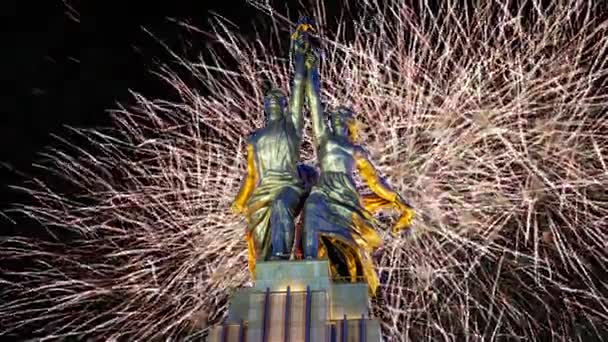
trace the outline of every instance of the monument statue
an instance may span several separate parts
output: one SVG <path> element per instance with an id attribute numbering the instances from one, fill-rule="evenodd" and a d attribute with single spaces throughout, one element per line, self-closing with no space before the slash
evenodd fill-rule
<path id="1" fill-rule="evenodd" d="M 310 192 L 304 206 L 304 223 L 302 239 L 304 257 L 308 259 L 329 258 L 332 276 L 337 277 L 346 277 L 353 281 L 361 278 L 368 283 L 370 291 L 374 295 L 379 283 L 371 256 L 373 251 L 381 246 L 382 239 L 374 228 L 377 224 L 372 214 L 377 210 L 391 206 L 400 211 L 402 215 L 392 230 L 397 231 L 410 225 L 414 212 L 406 203 L 378 174 L 363 147 L 357 145 L 357 125 L 353 111 L 345 107 L 336 108 L 329 116 L 330 130 L 326 124 L 320 98 L 320 85 L 318 65 L 318 58 L 313 50 L 308 50 L 306 60 L 307 69 L 306 96 L 310 107 L 315 146 L 321 171 L 319 179 Z M 353 177 L 355 167 L 374 195 L 363 198 L 358 194 Z"/>
<path id="2" fill-rule="evenodd" d="M 314 21 L 302 17 L 292 35 L 290 52 L 295 69 L 289 106 L 282 92 L 272 89 L 265 99 L 266 125 L 249 136 L 247 147 L 247 176 L 232 206 L 235 212 L 244 214 L 247 220 L 246 239 L 248 243 L 250 269 L 255 280 L 253 286 L 240 289 L 231 296 L 227 317 L 221 325 L 211 330 L 209 338 L 210 342 L 265 341 L 357 341 L 378 342 L 382 340 L 380 325 L 369 310 L 369 295 L 377 293 L 378 281 L 371 255 L 382 243 L 373 214 L 379 209 L 392 207 L 403 213 L 392 230 L 397 231 L 411 224 L 413 211 L 397 193 L 391 189 L 377 173 L 366 151 L 357 144 L 356 121 L 352 110 L 343 106 L 332 111 L 327 125 L 321 105 L 317 46 L 308 34 L 315 31 Z M 303 104 L 306 98 L 309 106 L 313 130 L 313 143 L 317 152 L 320 174 L 313 167 L 299 163 L 299 151 L 303 133 Z M 353 177 L 357 170 L 374 194 L 364 197 L 357 193 Z M 291 261 L 294 251 L 301 249 L 306 260 Z M 301 236 L 294 223 L 299 213 L 303 222 Z M 335 281 L 345 277 L 349 282 Z"/>
<path id="3" fill-rule="evenodd" d="M 291 38 L 292 42 L 291 53 L 295 71 L 292 86 L 292 93 L 288 104 L 285 96 L 280 90 L 272 89 L 266 95 L 264 105 L 267 124 L 253 133 L 247 140 L 247 175 L 232 206 L 233 212 L 245 215 L 247 222 L 246 236 L 249 258 L 249 268 L 254 279 L 256 260 L 267 260 L 288 259 L 291 253 L 295 230 L 294 218 L 298 215 L 312 184 L 316 178 L 316 172 L 313 168 L 299 163 L 303 124 L 303 102 L 306 73 L 305 57 L 309 48 L 308 32 L 315 29 L 310 21 L 302 19 Z"/>

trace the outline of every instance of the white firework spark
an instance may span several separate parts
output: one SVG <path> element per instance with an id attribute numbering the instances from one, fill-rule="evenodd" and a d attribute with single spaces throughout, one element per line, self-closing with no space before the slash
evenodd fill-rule
<path id="1" fill-rule="evenodd" d="M 412 233 L 405 237 L 388 237 L 379 265 L 382 283 L 381 297 L 373 305 L 389 341 L 424 340 L 583 340 L 607 333 L 608 316 L 607 250 L 608 184 L 608 91 L 606 87 L 608 34 L 605 10 L 586 1 L 521 2 L 482 1 L 468 7 L 451 0 L 434 9 L 427 2 L 408 4 L 395 0 L 384 3 L 362 1 L 363 13 L 355 23 L 342 22 L 335 33 L 322 31 L 326 55 L 322 68 L 323 93 L 329 105 L 352 105 L 367 128 L 362 138 L 389 181 L 413 204 L 418 214 Z M 262 80 L 268 76 L 278 87 L 289 89 L 290 62 L 268 47 L 268 37 L 246 42 L 219 21 L 214 36 L 240 67 L 231 71 L 219 60 L 192 62 L 177 58 L 188 73 L 211 91 L 205 96 L 167 67 L 158 74 L 179 93 L 180 101 L 152 100 L 134 93 L 138 106 L 114 112 L 114 131 L 76 130 L 89 142 L 84 146 L 67 140 L 66 148 L 52 150 L 46 170 L 71 186 L 67 195 L 39 180 L 21 189 L 37 200 L 35 204 L 17 206 L 18 210 L 48 227 L 49 240 L 15 237 L 2 241 L 2 258 L 16 264 L 30 259 L 28 269 L 4 268 L 0 322 L 5 335 L 24 330 L 47 339 L 78 336 L 145 340 L 194 337 L 206 332 L 205 326 L 221 321 L 230 291 L 248 282 L 243 222 L 227 210 L 245 171 L 243 138 L 262 123 Z M 252 3 L 270 14 L 277 38 L 289 35 L 288 21 L 256 0 Z M 316 3 L 313 16 L 324 23 L 324 8 Z M 307 141 L 303 155 L 310 160 L 315 156 Z"/>

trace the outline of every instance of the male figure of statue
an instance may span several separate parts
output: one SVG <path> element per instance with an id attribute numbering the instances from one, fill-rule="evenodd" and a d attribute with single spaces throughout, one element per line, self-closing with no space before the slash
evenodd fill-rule
<path id="1" fill-rule="evenodd" d="M 341 107 L 331 112 L 328 128 L 322 110 L 320 95 L 319 72 L 317 67 L 318 57 L 309 51 L 306 62 L 307 68 L 306 95 L 310 106 L 315 146 L 321 171 L 319 179 L 312 189 L 304 205 L 304 223 L 302 241 L 304 256 L 308 259 L 315 259 L 326 256 L 329 260 L 333 277 L 346 277 L 352 281 L 363 278 L 368 284 L 373 295 L 378 285 L 378 280 L 373 265 L 371 253 L 382 245 L 382 241 L 374 226 L 373 212 L 383 207 L 392 207 L 400 211 L 402 216 L 393 229 L 398 230 L 409 226 L 414 212 L 397 193 L 389 187 L 377 173 L 364 149 L 356 144 L 357 136 L 356 123 L 352 109 Z M 373 196 L 363 198 L 358 194 L 353 177 L 355 170 L 359 171 L 361 178 L 373 192 Z"/>
<path id="2" fill-rule="evenodd" d="M 295 32 L 292 36 L 292 58 L 295 68 L 295 73 L 292 86 L 292 94 L 288 105 L 286 98 L 279 90 L 273 89 L 268 92 L 265 98 L 266 125 L 256 131 L 249 137 L 247 147 L 247 176 L 232 206 L 234 212 L 244 214 L 247 219 L 246 239 L 248 243 L 249 259 L 249 269 L 255 278 L 255 260 L 289 259 L 294 239 L 295 229 L 294 219 L 298 214 L 317 174 L 313 168 L 303 165 L 298 165 L 303 126 L 303 117 L 302 113 L 306 69 L 305 64 L 305 55 L 310 46 L 308 42 L 308 32 L 314 29 L 311 22 L 304 19 L 299 22 Z"/>

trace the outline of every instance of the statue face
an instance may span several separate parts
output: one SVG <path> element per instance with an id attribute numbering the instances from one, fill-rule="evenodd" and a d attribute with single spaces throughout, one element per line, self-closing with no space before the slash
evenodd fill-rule
<path id="1" fill-rule="evenodd" d="M 284 109 L 286 106 L 286 99 L 284 95 L 280 91 L 276 90 L 272 90 L 265 96 L 265 109 L 268 121 L 273 120 L 283 117 Z"/>
<path id="2" fill-rule="evenodd" d="M 354 119 L 354 114 L 350 108 L 344 107 L 339 107 L 331 116 L 331 121 L 332 129 L 335 134 L 342 135 L 348 135 L 352 141 L 357 141 L 359 137 L 359 125 L 355 118 Z"/>

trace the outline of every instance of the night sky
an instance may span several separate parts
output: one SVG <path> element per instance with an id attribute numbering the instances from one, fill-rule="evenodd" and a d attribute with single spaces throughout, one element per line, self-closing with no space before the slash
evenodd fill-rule
<path id="1" fill-rule="evenodd" d="M 168 60 L 166 53 L 158 42 L 141 28 L 144 27 L 169 46 L 179 51 L 183 44 L 183 36 L 176 24 L 169 21 L 167 17 L 188 20 L 198 26 L 205 26 L 210 16 L 208 10 L 214 10 L 238 22 L 245 22 L 246 18 L 241 18 L 244 12 L 236 12 L 234 4 L 242 1 L 170 1 L 148 2 L 144 7 L 140 1 L 71 1 L 73 11 L 60 1 L 18 1 L 1 12 L 11 20 L 11 28 L 3 33 L 2 74 L 8 87 L 3 95 L 0 153 L 0 160 L 21 171 L 29 172 L 37 153 L 53 142 L 50 133 L 62 135 L 64 125 L 83 127 L 105 126 L 109 124 L 107 109 L 116 108 L 117 101 L 124 104 L 130 101 L 129 88 L 151 97 L 163 97 L 164 87 L 156 77 L 150 74 L 156 60 Z M 9 183 L 16 180 L 14 173 L 3 168 L 2 175 Z"/>
<path id="2" fill-rule="evenodd" d="M 246 4 L 245 0 L 213 0 L 145 1 L 11 0 L 2 2 L 2 13 L 9 28 L 3 31 L 2 75 L 8 86 L 3 95 L 0 131 L 0 177 L 3 181 L 1 208 L 21 199 L 5 187 L 9 184 L 18 184 L 21 180 L 17 171 L 32 174 L 31 164 L 40 158 L 36 155 L 55 141 L 50 134 L 65 135 L 64 125 L 80 127 L 97 127 L 110 125 L 108 110 L 131 101 L 129 88 L 142 93 L 147 97 L 168 99 L 170 91 L 151 71 L 155 70 L 155 62 L 171 62 L 171 58 L 159 42 L 147 32 L 144 28 L 172 49 L 192 57 L 204 52 L 206 47 L 213 42 L 203 40 L 199 33 L 195 39 L 190 39 L 187 32 L 169 19 L 184 20 L 203 30 L 210 29 L 209 21 L 213 12 L 218 13 L 237 24 L 241 34 L 252 36 L 250 22 L 268 23 L 267 17 Z M 341 7 L 337 3 L 327 8 L 329 16 L 340 11 Z M 301 9 L 297 1 L 290 1 L 291 11 Z"/>

